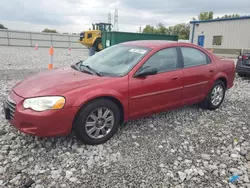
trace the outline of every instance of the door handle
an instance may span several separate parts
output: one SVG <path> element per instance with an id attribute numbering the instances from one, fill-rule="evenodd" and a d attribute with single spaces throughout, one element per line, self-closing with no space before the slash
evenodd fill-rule
<path id="1" fill-rule="evenodd" d="M 180 77 L 177 75 L 175 76 L 174 77 L 173 75 L 172 80 L 176 80 Z"/>

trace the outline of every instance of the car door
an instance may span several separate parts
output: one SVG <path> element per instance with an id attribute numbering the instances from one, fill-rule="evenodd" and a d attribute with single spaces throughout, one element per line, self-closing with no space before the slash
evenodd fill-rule
<path id="1" fill-rule="evenodd" d="M 181 67 L 180 60 L 178 56 L 179 52 L 176 48 L 171 47 L 160 50 L 155 53 L 142 65 L 138 71 L 143 69 L 148 66 L 156 68 L 157 74 L 144 77 L 134 77 L 134 75 L 130 75 L 129 80 L 129 114 L 130 118 L 141 116 L 154 113 L 162 110 L 167 108 L 171 108 L 180 105 L 182 100 L 183 79 L 183 73 Z"/>
<path id="2" fill-rule="evenodd" d="M 209 80 L 216 74 L 216 69 L 215 64 L 211 62 L 211 60 L 206 53 L 196 48 L 190 47 L 180 47 L 183 59 L 183 82 L 184 86 L 183 91 L 183 103 L 186 104 L 190 104 L 198 102 L 203 99 L 204 99 L 207 93 L 207 89 L 209 84 Z"/>

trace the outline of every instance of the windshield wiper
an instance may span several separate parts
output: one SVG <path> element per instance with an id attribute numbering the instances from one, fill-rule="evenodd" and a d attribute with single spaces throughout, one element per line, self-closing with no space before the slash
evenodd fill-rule
<path id="1" fill-rule="evenodd" d="M 72 64 L 71 67 L 76 70 L 79 71 L 79 67 L 75 64 Z"/>
<path id="2" fill-rule="evenodd" d="M 87 65 L 80 64 L 80 67 L 82 67 L 82 66 L 88 69 L 88 73 L 89 72 L 96 75 L 101 76 L 101 74 L 96 70 Z"/>
<path id="3" fill-rule="evenodd" d="M 78 60 L 80 61 L 74 64 L 78 66 L 80 65 L 78 64 L 80 64 L 84 61 L 82 60 Z"/>

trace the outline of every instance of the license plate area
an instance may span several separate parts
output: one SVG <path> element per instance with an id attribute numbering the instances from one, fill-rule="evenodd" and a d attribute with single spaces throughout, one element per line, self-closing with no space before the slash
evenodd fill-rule
<path id="1" fill-rule="evenodd" d="M 243 64 L 249 66 L 250 66 L 250 60 L 243 60 Z"/>

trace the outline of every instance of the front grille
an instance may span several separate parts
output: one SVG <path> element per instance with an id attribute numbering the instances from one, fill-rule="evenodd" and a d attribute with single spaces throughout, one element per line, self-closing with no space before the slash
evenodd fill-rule
<path id="1" fill-rule="evenodd" d="M 14 118 L 14 117 L 16 106 L 15 102 L 8 97 L 6 101 L 7 103 L 8 108 L 10 113 L 10 119 L 13 120 Z"/>

